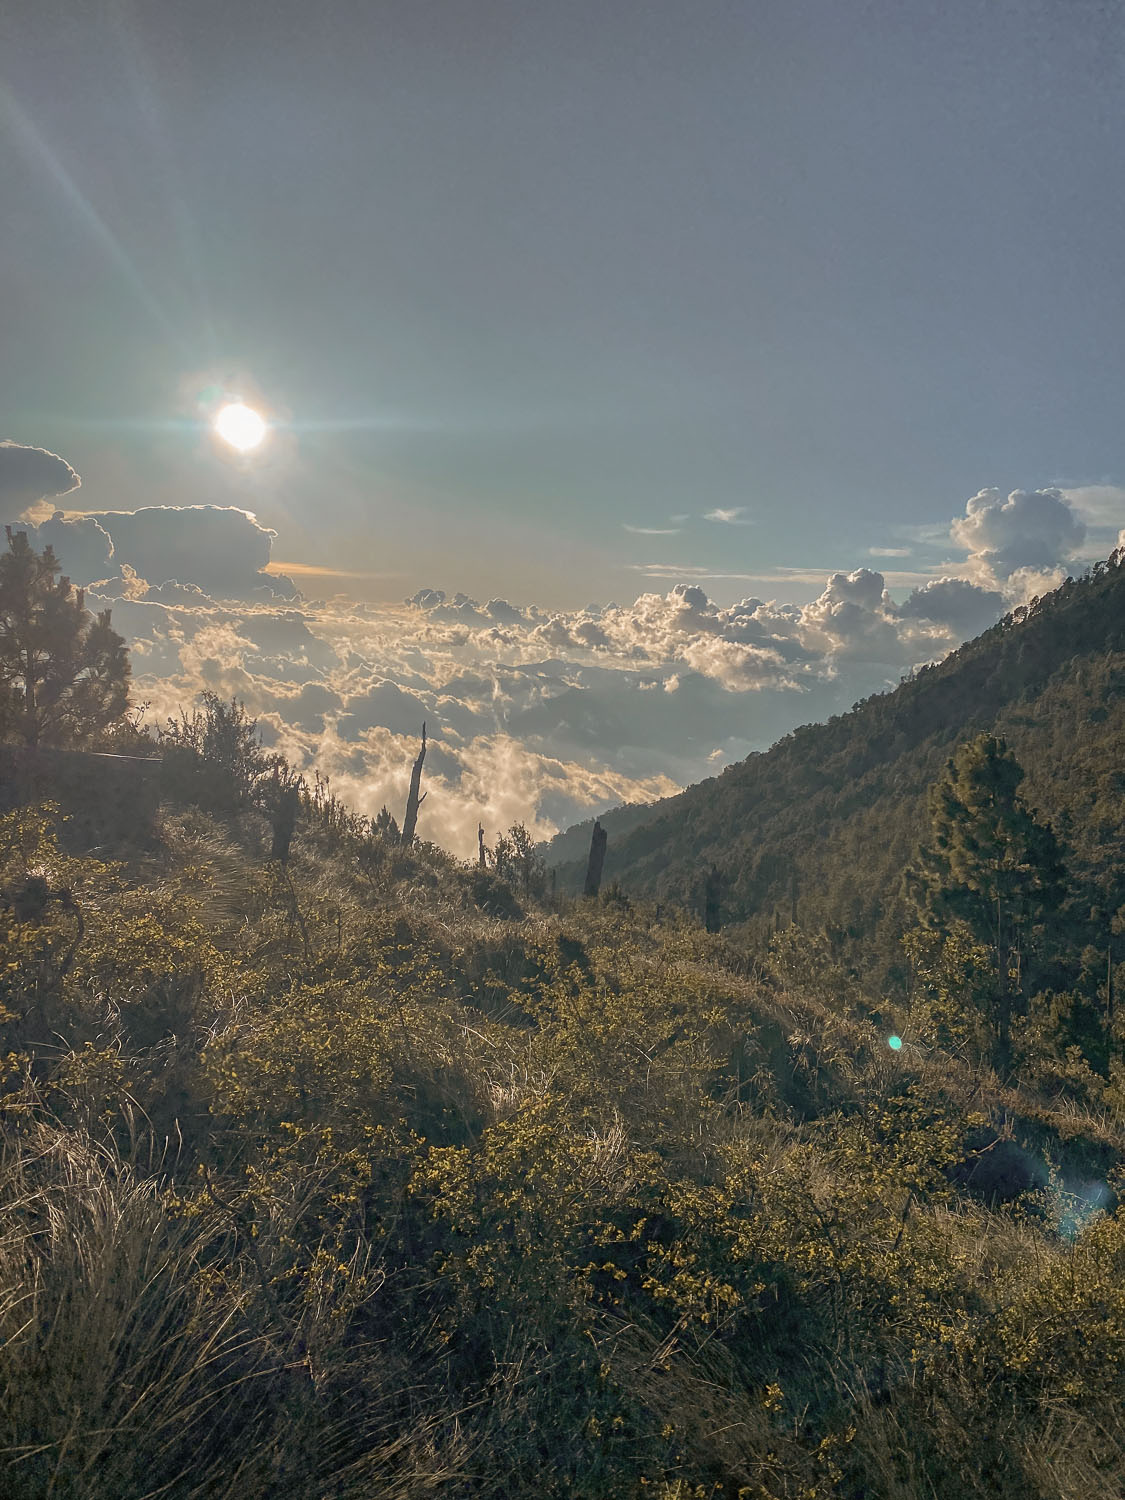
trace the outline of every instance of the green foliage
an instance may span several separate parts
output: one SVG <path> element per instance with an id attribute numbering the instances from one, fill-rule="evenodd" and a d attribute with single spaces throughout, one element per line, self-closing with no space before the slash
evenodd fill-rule
<path id="1" fill-rule="evenodd" d="M 170 719 L 158 734 L 163 760 L 162 773 L 167 794 L 179 800 L 189 800 L 217 814 L 229 814 L 249 804 L 258 785 L 268 776 L 271 766 L 261 747 L 256 725 L 240 702 L 225 703 L 209 690 L 201 695 L 201 706 L 189 712 L 182 710 L 179 719 Z"/>
<path id="2" fill-rule="evenodd" d="M 911 1016 L 914 1029 L 926 1043 L 960 1055 L 976 1057 L 988 1056 L 992 1043 L 989 1018 L 996 988 L 995 955 L 988 944 L 979 940 L 965 921 L 953 919 L 944 932 L 920 925 L 904 934 L 903 944 L 912 966 L 915 987 L 912 997 Z"/>
<path id="3" fill-rule="evenodd" d="M 1017 795 L 1025 774 L 1003 740 L 983 734 L 961 745 L 931 792 L 929 838 L 922 846 L 909 882 L 920 917 L 926 925 L 940 931 L 953 921 L 963 922 L 979 942 L 991 942 L 1006 954 L 1017 948 L 1020 931 L 1044 920 L 1059 898 L 1063 877 L 1061 858 L 1052 830 L 1036 818 Z"/>
<path id="4" fill-rule="evenodd" d="M 1112 1495 L 1125 1466 L 1125 1210 L 1125 1136 L 1113 1118 L 1113 1065 L 1096 1103 L 1061 1073 L 1089 1025 L 1084 989 L 1037 991 L 1014 1043 L 1038 1057 L 1046 1094 L 996 1081 L 971 1065 L 974 1005 L 956 1011 L 958 972 L 989 982 L 991 953 L 962 919 L 914 930 L 915 1005 L 897 1053 L 836 929 L 786 928 L 763 964 L 685 916 L 632 901 L 547 909 L 509 863 L 520 901 L 501 914 L 497 873 L 459 865 L 425 845 L 405 851 L 314 787 L 287 866 L 269 860 L 269 776 L 236 708 L 208 704 L 223 731 L 213 755 L 246 798 L 233 812 L 165 805 L 160 847 L 109 862 L 64 852 L 50 807 L 0 819 L 0 1492 L 120 1500 L 254 1494 L 277 1500 L 429 1495 L 857 1500 L 862 1495 L 1070 1499 L 1077 1492 Z M 986 1205 L 964 1173 L 1006 1134 L 1042 1171 L 1008 1206 Z"/>
<path id="5" fill-rule="evenodd" d="M 8 528 L 8 551 L 0 557 L 0 738 L 11 738 L 31 746 L 46 745 L 71 746 L 85 744 L 124 719 L 128 705 L 130 667 L 123 638 L 111 628 L 108 609 L 95 617 L 85 610 L 83 592 L 72 588 L 49 545 L 40 555 L 29 545 L 26 534 Z"/>
<path id="6" fill-rule="evenodd" d="M 935 987 L 947 1016 L 953 1001 L 949 983 L 960 955 L 963 965 L 961 986 L 966 995 L 987 1011 L 994 1035 L 993 1058 L 1001 1073 L 1009 1068 L 1013 993 L 1021 990 L 1024 952 L 1044 929 L 1056 909 L 1063 884 L 1061 856 L 1052 829 L 1035 818 L 1017 794 L 1025 773 L 1003 741 L 983 734 L 961 745 L 931 792 L 929 836 L 906 880 L 922 926 L 942 939 Z M 987 998 L 981 982 L 980 949 L 991 948 L 992 983 Z"/>
<path id="7" fill-rule="evenodd" d="M 916 920 L 903 890 L 903 873 L 928 835 L 928 798 L 956 745 L 986 732 L 1005 740 L 1026 772 L 1022 795 L 1065 844 L 1068 880 L 1048 941 L 1023 951 L 1022 994 L 1074 989 L 1081 952 L 1091 943 L 1100 950 L 1102 977 L 1114 919 L 1125 906 L 1125 857 L 1119 832 L 1125 819 L 1125 786 L 1120 753 L 1125 723 L 1125 549 L 1105 563 L 1009 616 L 941 662 L 825 723 L 802 727 L 766 751 L 649 809 L 626 807 L 600 815 L 609 835 L 605 878 L 620 881 L 629 894 L 687 906 L 697 900 L 701 876 L 714 866 L 721 882 L 720 916 L 725 931 L 765 963 L 776 916 L 811 933 L 832 934 L 833 962 L 860 976 L 864 990 L 906 1004 L 910 977 L 900 939 Z M 562 834 L 548 852 L 563 889 L 581 889 L 590 824 Z"/>

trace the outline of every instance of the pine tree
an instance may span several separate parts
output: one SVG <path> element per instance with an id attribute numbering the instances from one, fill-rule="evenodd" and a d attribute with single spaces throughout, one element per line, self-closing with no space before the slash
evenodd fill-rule
<path id="1" fill-rule="evenodd" d="M 128 705 L 130 667 L 124 639 L 111 628 L 108 609 L 94 617 L 85 608 L 83 591 L 73 589 L 49 545 L 39 554 L 30 546 L 26 533 L 7 528 L 8 552 L 0 557 L 0 736 L 18 739 L 26 744 L 79 745 L 124 716 Z"/>
<path id="2" fill-rule="evenodd" d="M 922 926 L 945 939 L 958 927 L 992 952 L 994 979 L 990 1021 L 994 1037 L 993 1061 L 1002 1075 L 1010 1067 L 1013 1000 L 1021 987 L 1023 954 L 1032 931 L 1047 921 L 1058 906 L 1063 886 L 1063 867 L 1059 846 L 1050 825 L 1040 821 L 1017 794 L 1025 773 L 1004 741 L 985 733 L 961 746 L 932 790 L 930 802 L 930 836 L 907 880 Z"/>

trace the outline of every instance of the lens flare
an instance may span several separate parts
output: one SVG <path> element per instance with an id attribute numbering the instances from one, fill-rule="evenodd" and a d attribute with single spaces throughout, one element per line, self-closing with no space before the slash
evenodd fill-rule
<path id="1" fill-rule="evenodd" d="M 259 413 L 242 402 L 233 402 L 223 405 L 216 413 L 213 424 L 218 437 L 240 452 L 248 452 L 258 447 L 266 435 L 267 425 Z"/>

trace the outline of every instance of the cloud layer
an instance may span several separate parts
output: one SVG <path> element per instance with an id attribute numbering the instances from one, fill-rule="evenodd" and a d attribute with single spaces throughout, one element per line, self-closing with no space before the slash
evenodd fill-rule
<path id="1" fill-rule="evenodd" d="M 695 583 L 640 595 L 630 604 L 563 612 L 424 589 L 400 606 L 264 601 L 235 605 L 181 585 L 134 589 L 114 602 L 114 620 L 131 640 L 137 689 L 159 721 L 204 688 L 244 701 L 271 742 L 301 767 L 317 766 L 354 807 L 373 814 L 383 803 L 400 812 L 422 722 L 430 735 L 423 834 L 468 856 L 480 820 L 492 834 L 512 821 L 525 821 L 539 837 L 619 801 L 649 800 L 710 773 L 808 720 L 847 708 L 855 698 L 893 683 L 911 666 L 944 654 L 984 617 L 998 614 L 1002 596 L 964 580 L 940 580 L 896 605 L 878 571 L 831 574 L 819 596 L 805 607 L 749 597 L 731 606 L 719 606 Z"/>
<path id="2" fill-rule="evenodd" d="M 136 695 L 157 723 L 208 690 L 243 700 L 267 738 L 298 766 L 330 775 L 334 789 L 361 812 L 374 813 L 385 803 L 400 816 L 423 720 L 430 738 L 421 834 L 469 857 L 480 820 L 490 836 L 519 820 L 540 837 L 618 802 L 652 800 L 767 745 L 799 724 L 845 710 L 858 698 L 893 685 L 912 668 L 942 656 L 1073 565 L 1087 539 L 1087 524 L 1062 490 L 974 494 L 962 515 L 907 547 L 869 548 L 869 555 L 896 557 L 954 543 L 962 554 L 906 575 L 865 567 L 819 575 L 820 593 L 804 605 L 751 595 L 725 606 L 708 597 L 705 570 L 626 603 L 564 611 L 425 588 L 398 606 L 302 599 L 289 580 L 267 573 L 274 535 L 246 511 L 213 505 L 50 516 L 34 533 L 39 544 L 50 540 L 74 582 L 92 585 L 91 603 L 107 602 L 132 648 Z M 0 446 L 0 476 L 23 503 L 78 476 L 54 454 Z M 1097 538 L 1110 523 L 1110 486 L 1080 493 L 1098 511 Z M 710 519 L 735 526 L 742 512 L 714 511 Z M 817 575 L 796 567 L 774 575 L 798 581 Z"/>

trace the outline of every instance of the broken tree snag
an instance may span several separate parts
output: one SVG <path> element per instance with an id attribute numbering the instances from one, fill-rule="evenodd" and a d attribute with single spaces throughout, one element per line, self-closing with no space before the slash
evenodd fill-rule
<path id="1" fill-rule="evenodd" d="M 486 855 L 483 825 L 478 822 L 478 865 L 481 870 L 486 869 Z"/>
<path id="2" fill-rule="evenodd" d="M 584 889 L 584 897 L 596 897 L 599 892 L 606 851 L 608 836 L 599 821 L 595 821 L 593 829 Z"/>
<path id="3" fill-rule="evenodd" d="M 421 746 L 419 753 L 413 764 L 409 792 L 400 843 L 405 847 L 410 847 L 414 841 L 419 808 L 426 794 L 419 795 L 421 775 L 426 751 L 426 728 L 423 722 Z"/>
<path id="4" fill-rule="evenodd" d="M 273 810 L 271 859 L 278 861 L 283 867 L 287 864 L 293 835 L 296 825 L 299 802 L 299 785 L 295 783 L 280 787 Z"/>

